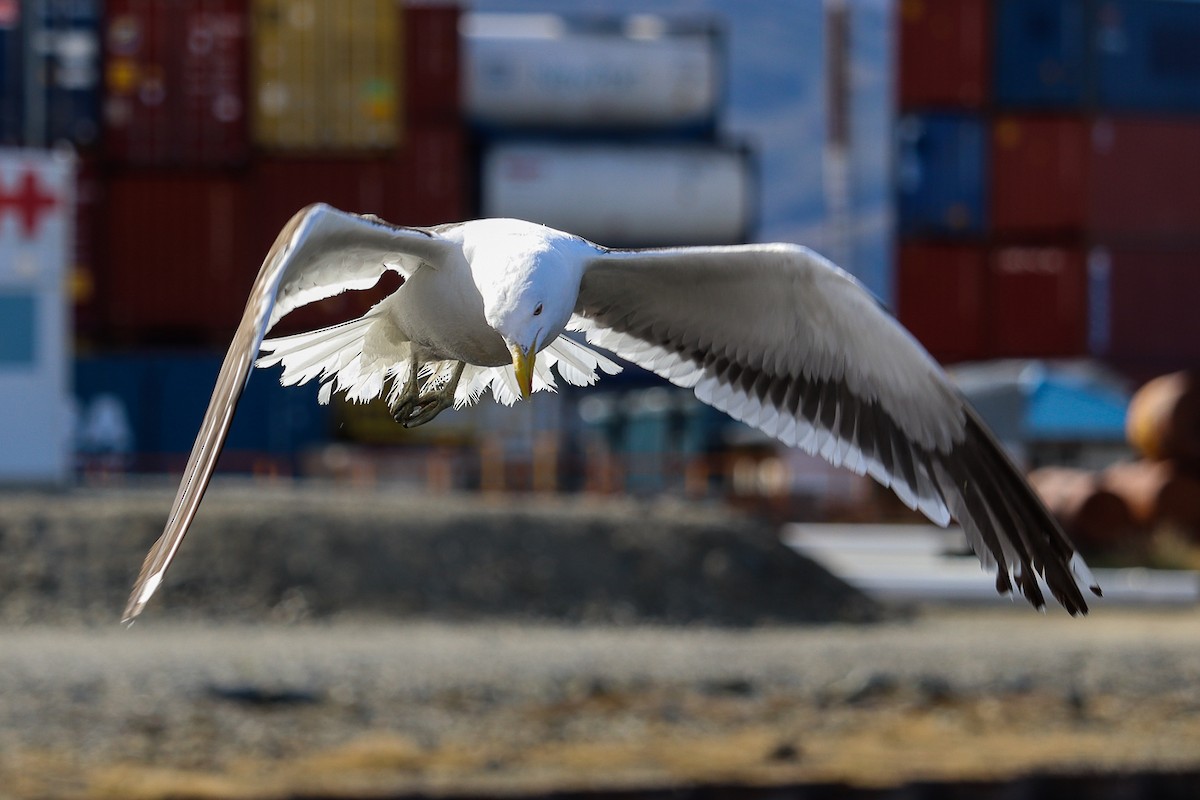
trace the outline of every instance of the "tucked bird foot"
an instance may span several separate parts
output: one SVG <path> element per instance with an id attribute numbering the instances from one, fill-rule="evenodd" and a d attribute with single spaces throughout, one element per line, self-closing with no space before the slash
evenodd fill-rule
<path id="1" fill-rule="evenodd" d="M 394 419 L 406 428 L 413 428 L 427 423 L 433 419 L 442 411 L 454 405 L 457 387 L 465 366 L 464 362 L 458 362 L 448 379 L 442 380 L 436 375 L 427 382 L 423 391 L 418 389 L 419 383 L 416 368 L 410 369 L 410 377 L 403 391 L 390 408 Z"/>

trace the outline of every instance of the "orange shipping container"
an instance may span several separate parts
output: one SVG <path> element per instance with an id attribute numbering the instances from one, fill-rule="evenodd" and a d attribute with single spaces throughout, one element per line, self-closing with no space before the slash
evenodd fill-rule
<path id="1" fill-rule="evenodd" d="M 399 141 L 397 85 L 399 74 L 399 5 L 390 0 L 254 0 L 252 7 L 254 33 L 252 47 L 254 140 L 262 147 L 280 151 L 355 151 L 393 148 Z"/>

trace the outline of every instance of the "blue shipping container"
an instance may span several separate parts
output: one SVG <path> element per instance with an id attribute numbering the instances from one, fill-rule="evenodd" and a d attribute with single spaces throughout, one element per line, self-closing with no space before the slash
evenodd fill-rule
<path id="1" fill-rule="evenodd" d="M 129 452 L 136 456 L 184 456 L 190 451 L 212 391 L 221 360 L 217 355 L 161 355 L 129 354 L 77 358 L 74 373 L 75 395 L 81 421 L 87 420 L 98 399 L 107 396 L 106 403 L 119 409 L 129 430 Z M 317 404 L 317 385 L 313 383 L 300 387 L 281 387 L 277 370 L 255 370 L 240 400 L 225 447 L 225 452 L 288 456 L 329 439 L 330 407 Z M 156 463 L 151 457 L 144 463 Z"/>
<path id="2" fill-rule="evenodd" d="M 1059 109 L 1080 108 L 1089 98 L 1089 0 L 1003 0 L 996 11 L 995 66 L 994 82 L 996 102 L 1005 108 L 1024 109 L 1049 108 Z"/>
<path id="3" fill-rule="evenodd" d="M 101 89 L 100 34 L 101 0 L 43 0 L 41 17 L 35 34 L 27 40 L 35 49 L 38 56 L 43 103 L 44 122 L 40 144 L 50 145 L 67 142 L 84 148 L 98 143 L 100 131 L 100 93 Z M 32 105 L 27 104 L 27 112 L 32 112 Z"/>
<path id="4" fill-rule="evenodd" d="M 23 136 L 24 112 L 24 40 L 21 27 L 20 3 L 11 0 L 6 3 L 0 0 L 0 146 L 15 146 L 21 143 Z"/>
<path id="5" fill-rule="evenodd" d="M 986 127 L 979 117 L 963 114 L 915 114 L 902 117 L 897 124 L 898 151 L 896 162 L 896 184 L 900 233 L 907 236 L 935 235 L 970 236 L 983 234 L 986 227 L 986 183 L 987 147 Z"/>
<path id="6" fill-rule="evenodd" d="M 1181 0 L 1104 0 L 1097 6 L 1094 36 L 1097 104 L 1102 110 L 1170 113 L 1200 113 L 1200 3 Z"/>
<path id="7" fill-rule="evenodd" d="M 288 455 L 325 439 L 328 431 L 329 407 L 317 403 L 318 383 L 312 382 L 300 387 L 282 387 L 279 382 L 279 369 L 255 370 L 252 374 L 238 405 L 225 447 L 226 452 L 242 451 L 256 453 Z M 214 387 L 221 361 L 217 356 L 181 356 L 156 358 L 153 364 L 157 398 L 159 428 L 156 439 L 163 453 L 186 453 L 190 451 Z"/>
<path id="8" fill-rule="evenodd" d="M 81 357 L 74 360 L 73 384 L 76 413 L 76 447 L 81 453 L 131 456 L 140 453 L 156 452 L 152 432 L 157 429 L 157 407 L 149 360 L 145 356 L 114 355 L 99 357 Z"/>

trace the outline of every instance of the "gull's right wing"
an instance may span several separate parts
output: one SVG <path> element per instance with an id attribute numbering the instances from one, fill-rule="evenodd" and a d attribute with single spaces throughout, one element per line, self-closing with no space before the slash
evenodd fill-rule
<path id="1" fill-rule="evenodd" d="M 272 246 L 251 289 L 247 305 L 220 370 L 212 396 L 184 472 L 165 529 L 147 555 L 124 612 L 123 621 L 131 624 L 157 589 L 193 519 L 210 480 L 237 405 L 266 333 L 285 315 L 296 308 L 353 289 L 371 288 L 388 269 L 407 277 L 423 265 L 437 268 L 444 260 L 462 257 L 460 248 L 431 229 L 396 226 L 375 217 L 347 213 L 319 203 L 301 210 L 286 224 Z"/>

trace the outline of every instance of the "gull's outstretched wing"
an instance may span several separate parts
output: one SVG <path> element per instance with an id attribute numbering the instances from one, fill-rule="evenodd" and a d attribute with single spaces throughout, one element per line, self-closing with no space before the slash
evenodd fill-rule
<path id="1" fill-rule="evenodd" d="M 160 583 L 190 525 L 206 489 L 227 434 L 236 407 L 266 333 L 288 312 L 304 305 L 333 296 L 347 290 L 370 288 L 389 268 L 407 276 L 423 265 L 436 265 L 460 252 L 458 246 L 440 237 L 434 229 L 397 227 L 374 217 L 346 213 L 318 203 L 301 210 L 285 226 L 271 248 L 252 287 L 243 316 L 219 372 L 215 388 L 188 461 L 164 531 L 148 553 L 122 618 L 128 624 L 139 614 Z"/>
<path id="2" fill-rule="evenodd" d="M 812 251 L 793 245 L 769 245 L 604 251 L 589 263 L 581 284 L 573 325 L 585 331 L 590 341 L 695 392 L 699 399 L 770 435 L 889 485 L 903 501 L 944 526 L 952 514 L 961 524 L 984 566 L 997 568 L 996 589 L 1007 594 L 1014 583 L 1036 607 L 1045 605 L 1035 574 L 1042 574 L 1054 596 L 1072 615 L 1088 610 L 1080 584 L 1100 593 L 1082 558 L 975 413 L 960 397 L 933 359 L 854 279 Z"/>

